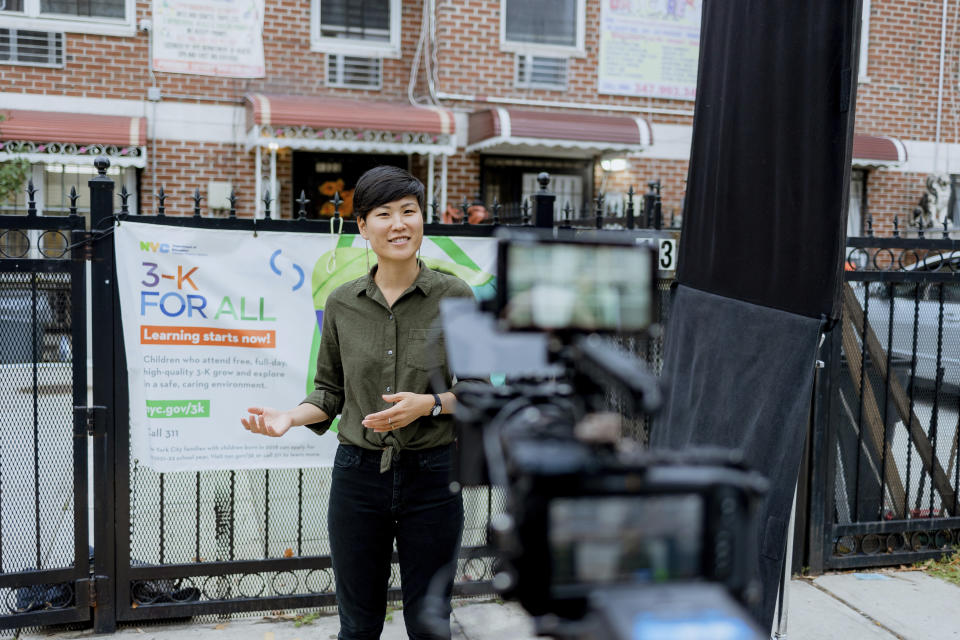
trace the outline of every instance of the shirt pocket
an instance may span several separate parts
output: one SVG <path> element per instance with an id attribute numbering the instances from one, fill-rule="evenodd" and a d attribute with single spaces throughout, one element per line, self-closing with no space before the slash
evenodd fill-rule
<path id="1" fill-rule="evenodd" d="M 408 366 L 420 370 L 429 370 L 436 367 L 441 366 L 445 363 L 445 345 L 443 339 L 442 329 L 438 327 L 427 329 L 411 329 L 409 335 L 406 350 L 406 362 Z"/>

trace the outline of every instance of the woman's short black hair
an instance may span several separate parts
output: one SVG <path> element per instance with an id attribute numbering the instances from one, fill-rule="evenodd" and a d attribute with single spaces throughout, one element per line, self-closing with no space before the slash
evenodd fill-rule
<path id="1" fill-rule="evenodd" d="M 356 184 L 353 196 L 353 205 L 355 214 L 358 219 L 365 219 L 370 211 L 379 206 L 409 196 L 415 197 L 419 204 L 421 211 L 425 216 L 425 188 L 422 182 L 407 171 L 398 167 L 382 165 L 366 171 L 359 179 Z"/>

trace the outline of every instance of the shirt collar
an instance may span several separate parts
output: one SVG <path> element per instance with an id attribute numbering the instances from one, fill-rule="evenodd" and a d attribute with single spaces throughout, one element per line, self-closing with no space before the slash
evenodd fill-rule
<path id="1" fill-rule="evenodd" d="M 436 280 L 437 274 L 427 266 L 422 260 L 418 260 L 420 271 L 412 286 L 414 288 L 419 288 L 424 295 L 428 296 Z M 379 290 L 373 278 L 379 265 L 374 265 L 366 275 L 356 280 L 353 287 L 353 291 L 357 295 L 364 293 L 370 298 Z"/>

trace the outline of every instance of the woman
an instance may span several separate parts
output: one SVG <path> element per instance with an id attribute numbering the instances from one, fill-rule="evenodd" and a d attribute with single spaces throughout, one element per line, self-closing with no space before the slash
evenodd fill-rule
<path id="1" fill-rule="evenodd" d="M 286 411 L 253 406 L 242 423 L 250 431 L 278 438 L 296 425 L 305 425 L 320 434 L 328 429 L 334 416 L 341 415 L 329 505 L 328 524 L 341 627 L 338 640 L 374 639 L 380 637 L 386 610 L 386 597 L 394 539 L 398 550 L 406 629 L 411 639 L 449 638 L 449 582 L 446 593 L 447 632 L 438 636 L 423 621 L 424 599 L 433 577 L 457 556 L 463 519 L 462 497 L 448 488 L 454 434 L 451 414 L 456 403 L 456 389 L 433 327 L 441 298 L 473 296 L 470 287 L 458 278 L 430 270 L 417 256 L 423 238 L 424 184 L 402 169 L 380 166 L 365 173 L 357 183 L 353 198 L 359 231 L 377 257 L 377 264 L 363 277 L 343 285 L 330 294 L 324 312 L 314 391 L 298 406 Z M 429 392 L 430 369 L 439 364 L 449 390 L 436 394 Z"/>

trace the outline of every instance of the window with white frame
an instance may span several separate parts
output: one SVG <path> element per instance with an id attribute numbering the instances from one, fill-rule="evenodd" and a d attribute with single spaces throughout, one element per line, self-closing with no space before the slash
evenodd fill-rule
<path id="1" fill-rule="evenodd" d="M 400 50 L 400 22 L 401 0 L 312 0 L 311 49 L 349 55 L 388 57 L 398 57 Z"/>
<path id="2" fill-rule="evenodd" d="M 124 36 L 131 36 L 135 34 L 135 0 L 0 0 L 0 20 L 5 28 L 21 30 L 44 30 Z"/>
<path id="3" fill-rule="evenodd" d="M 501 0 L 501 46 L 503 50 L 542 55 L 565 56 L 581 56 L 585 55 L 584 42 L 585 0 Z"/>

